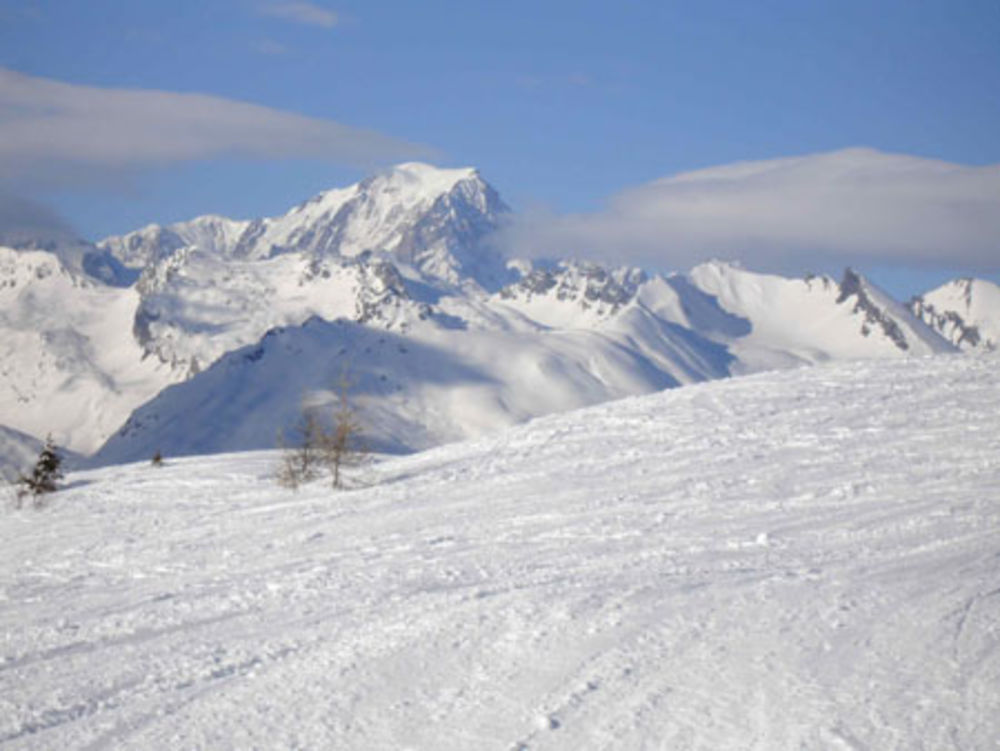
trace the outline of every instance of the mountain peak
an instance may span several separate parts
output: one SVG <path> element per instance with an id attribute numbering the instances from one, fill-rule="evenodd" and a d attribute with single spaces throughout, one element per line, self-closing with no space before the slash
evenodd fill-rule
<path id="1" fill-rule="evenodd" d="M 408 162 L 399 164 L 371 176 L 345 189 L 334 189 L 320 194 L 315 200 L 321 198 L 328 203 L 330 198 L 339 203 L 358 196 L 385 201 L 408 208 L 431 205 L 441 197 L 452 193 L 460 184 L 473 182 L 475 192 L 491 190 L 474 168 L 441 168 L 421 162 Z"/>
<path id="2" fill-rule="evenodd" d="M 1000 315 L 1000 287 L 993 282 L 974 278 L 964 278 L 954 280 L 911 300 L 908 306 L 913 313 L 944 337 L 963 350 L 994 350 L 1000 347 L 1000 326 L 996 323 Z"/>
<path id="3" fill-rule="evenodd" d="M 346 188 L 325 191 L 280 217 L 253 221 L 232 254 L 240 257 L 263 258 L 286 252 L 303 251 L 317 255 L 352 257 L 368 252 L 390 256 L 398 263 L 410 267 L 426 278 L 457 286 L 470 279 L 484 287 L 493 288 L 505 277 L 498 269 L 503 264 L 481 241 L 495 228 L 500 215 L 509 210 L 496 192 L 473 168 L 439 168 L 419 162 L 403 163 Z"/>
<path id="4" fill-rule="evenodd" d="M 458 182 L 468 179 L 481 179 L 478 170 L 472 167 L 450 168 L 443 168 L 421 162 L 406 162 L 395 165 L 386 174 L 391 177 L 407 179 L 436 186 L 446 192 Z"/>
<path id="5" fill-rule="evenodd" d="M 145 266 L 176 254 L 182 247 L 195 246 L 209 254 L 253 262 L 288 253 L 351 258 L 367 253 L 387 256 L 433 281 L 442 281 L 452 287 L 471 281 L 490 290 L 507 281 L 501 260 L 483 243 L 507 208 L 494 189 L 472 167 L 440 168 L 421 162 L 406 162 L 393 167 L 350 186 L 325 190 L 281 215 L 244 222 L 208 215 L 166 227 L 151 225 L 125 236 L 108 238 L 99 244 L 128 265 Z"/>
<path id="6" fill-rule="evenodd" d="M 917 346 L 918 351 L 935 352 L 954 350 L 907 308 L 892 299 L 889 295 L 849 266 L 845 271 L 836 303 L 841 304 L 853 301 L 852 312 L 863 316 L 861 332 L 866 338 L 874 331 L 879 331 L 904 353 Z"/>

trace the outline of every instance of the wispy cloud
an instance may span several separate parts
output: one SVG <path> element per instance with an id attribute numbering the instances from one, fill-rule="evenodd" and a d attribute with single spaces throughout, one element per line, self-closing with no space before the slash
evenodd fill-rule
<path id="1" fill-rule="evenodd" d="M 404 159 L 434 157 L 430 149 L 372 131 L 353 127 L 332 121 L 210 95 L 135 89 L 116 89 L 77 85 L 25 75 L 0 67 L 0 182 L 25 181 L 48 184 L 98 179 L 109 172 L 129 170 L 229 155 L 257 159 L 312 158 L 364 167 Z"/>
<path id="2" fill-rule="evenodd" d="M 741 260 L 757 267 L 804 271 L 819 257 L 851 263 L 865 262 L 963 264 L 986 270 L 1000 269 L 1000 165 L 975 167 L 866 149 L 849 149 L 830 153 L 728 165 L 671 176 L 621 192 L 610 199 L 603 210 L 588 214 L 532 216 L 515 223 L 505 241 L 511 253 L 535 256 L 581 255 L 611 262 L 681 269 L 714 257 Z"/>
<path id="3" fill-rule="evenodd" d="M 338 16 L 336 12 L 308 2 L 273 2 L 259 6 L 259 12 L 263 15 L 269 16 L 296 23 L 327 28 L 332 28 L 338 24 Z"/>
<path id="4" fill-rule="evenodd" d="M 286 54 L 288 50 L 286 46 L 271 39 L 263 39 L 254 44 L 254 50 L 261 54 L 271 56 L 277 56 Z"/>

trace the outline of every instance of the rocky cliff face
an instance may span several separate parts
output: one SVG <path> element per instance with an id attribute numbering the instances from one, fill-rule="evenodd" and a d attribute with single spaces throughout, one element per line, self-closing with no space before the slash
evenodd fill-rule
<path id="1" fill-rule="evenodd" d="M 891 316 L 885 306 L 877 303 L 861 276 L 850 268 L 845 271 L 836 303 L 841 304 L 848 302 L 853 306 L 853 312 L 864 316 L 860 331 L 863 336 L 869 336 L 873 330 L 878 330 L 902 351 L 910 350 L 910 344 L 899 322 Z"/>
<path id="2" fill-rule="evenodd" d="M 911 300 L 908 305 L 913 313 L 945 338 L 964 351 L 992 351 L 1000 347 L 1000 286 L 984 280 L 972 279 L 955 280 Z"/>

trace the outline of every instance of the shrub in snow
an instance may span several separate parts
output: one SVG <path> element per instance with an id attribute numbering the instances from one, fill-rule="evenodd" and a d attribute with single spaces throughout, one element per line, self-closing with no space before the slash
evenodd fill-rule
<path id="1" fill-rule="evenodd" d="M 279 444 L 284 449 L 277 477 L 279 484 L 296 490 L 300 484 L 317 478 L 322 470 L 329 472 L 334 489 L 343 487 L 344 473 L 345 468 L 359 465 L 368 457 L 362 438 L 362 426 L 357 411 L 349 397 L 350 382 L 345 376 L 338 381 L 336 406 L 332 412 L 330 426 L 326 427 L 313 408 L 303 407 L 300 417 L 292 431 L 294 438 L 290 441 L 286 433 L 279 433 Z"/>
<path id="2" fill-rule="evenodd" d="M 319 448 L 324 430 L 313 410 L 303 407 L 302 414 L 292 430 L 293 437 L 289 439 L 287 431 L 279 432 L 279 444 L 283 449 L 281 462 L 277 474 L 277 479 L 280 485 L 296 490 L 300 484 L 315 479 L 318 475 L 321 453 Z"/>
<path id="3" fill-rule="evenodd" d="M 26 497 L 31 496 L 36 507 L 41 505 L 43 496 L 58 489 L 58 482 L 64 477 L 61 469 L 62 459 L 52 438 L 49 436 L 30 474 L 20 473 L 17 482 L 17 507 L 20 507 Z"/>
<path id="4" fill-rule="evenodd" d="M 362 440 L 362 426 L 356 409 L 349 398 L 349 391 L 351 383 L 346 377 L 342 377 L 338 384 L 336 406 L 333 412 L 332 430 L 322 433 L 320 443 L 322 464 L 330 471 L 333 487 L 338 488 L 343 486 L 343 468 L 360 465 L 368 456 Z"/>

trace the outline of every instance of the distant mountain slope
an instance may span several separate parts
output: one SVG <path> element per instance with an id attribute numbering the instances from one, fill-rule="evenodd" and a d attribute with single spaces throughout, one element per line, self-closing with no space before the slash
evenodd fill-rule
<path id="1" fill-rule="evenodd" d="M 690 280 L 701 291 L 715 298 L 724 310 L 749 322 L 751 331 L 727 339 L 743 373 L 797 364 L 807 364 L 842 359 L 862 359 L 951 352 L 955 349 L 900 304 L 856 272 L 848 268 L 840 284 L 826 276 L 794 279 L 754 273 L 723 263 L 707 263 L 691 271 Z"/>
<path id="2" fill-rule="evenodd" d="M 159 450 L 170 456 L 274 447 L 279 430 L 292 426 L 303 402 L 319 406 L 333 402 L 333 389 L 343 373 L 356 383 L 351 395 L 357 400 L 369 444 L 379 451 L 409 451 L 474 436 L 539 415 L 581 407 L 637 393 L 647 393 L 687 382 L 725 376 L 728 359 L 723 348 L 690 334 L 683 337 L 650 319 L 648 331 L 633 326 L 626 337 L 612 329 L 539 332 L 514 321 L 507 327 L 454 326 L 453 317 L 441 314 L 414 321 L 403 333 L 345 321 L 328 322 L 315 318 L 298 327 L 273 330 L 259 344 L 231 352 L 205 371 L 165 391 L 138 410 L 95 456 L 95 464 L 140 460 Z"/>
<path id="3" fill-rule="evenodd" d="M 125 235 L 106 238 L 99 243 L 98 247 L 110 253 L 127 266 L 140 269 L 168 257 L 181 248 L 193 246 L 210 253 L 225 254 L 237 243 L 250 223 L 212 215 L 207 215 L 165 227 L 153 224 Z"/>
<path id="4" fill-rule="evenodd" d="M 955 280 L 911 300 L 909 306 L 913 313 L 962 350 L 996 350 L 1000 344 L 1000 286 L 986 280 L 972 279 Z"/>
<path id="5" fill-rule="evenodd" d="M 367 256 L 316 258 L 303 253 L 290 253 L 255 261 L 222 257 L 188 246 L 146 268 L 136 287 L 142 299 L 135 314 L 134 335 L 145 353 L 159 359 L 182 377 L 192 376 L 229 351 L 257 342 L 271 328 L 299 324 L 315 315 L 327 319 L 345 318 L 387 327 L 399 323 L 400 307 L 408 307 L 416 320 L 426 307 L 409 298 L 398 269 L 387 261 Z"/>
<path id="6" fill-rule="evenodd" d="M 170 389 L 137 411 L 94 459 L 100 463 L 137 460 L 160 450 L 172 454 L 210 453 L 274 446 L 276 431 L 293 423 L 302 400 L 326 401 L 342 369 L 354 373 L 372 441 L 383 450 L 411 450 L 478 435 L 529 418 L 625 396 L 757 370 L 843 358 L 886 358 L 954 351 L 953 347 L 852 271 L 841 286 L 829 280 L 791 280 L 755 274 L 717 262 L 694 270 L 690 276 L 650 277 L 634 269 L 605 270 L 589 264 L 566 263 L 556 269 L 536 270 L 493 296 L 450 295 L 432 304 L 416 305 L 403 289 L 393 292 L 395 318 L 365 325 L 312 319 L 303 326 L 271 331 L 259 344 L 229 353 L 209 369 Z"/>
<path id="7" fill-rule="evenodd" d="M 143 359 L 142 350 L 132 334 L 133 319 L 141 299 L 134 289 L 113 286 L 68 268 L 56 254 L 37 250 L 18 250 L 0 247 L 0 422 L 41 439 L 51 432 L 57 443 L 85 453 L 93 452 L 129 414 L 175 378 L 154 359 Z"/>

